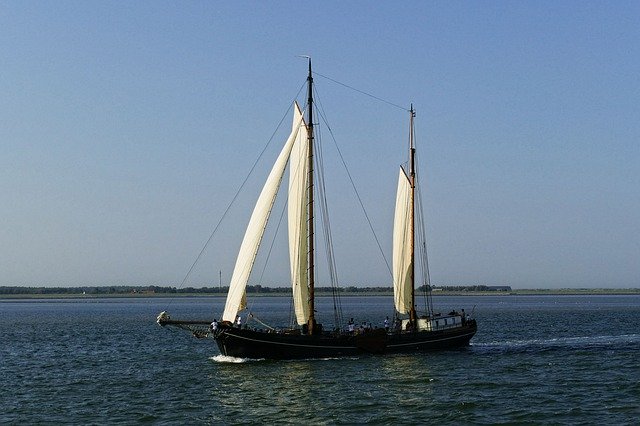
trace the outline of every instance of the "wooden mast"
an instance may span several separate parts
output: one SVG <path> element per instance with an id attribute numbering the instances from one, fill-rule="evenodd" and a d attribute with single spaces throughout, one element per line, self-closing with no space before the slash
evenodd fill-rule
<path id="1" fill-rule="evenodd" d="M 409 315 L 410 322 L 413 327 L 417 327 L 417 318 L 415 306 L 415 255 L 414 251 L 415 231 L 415 207 L 414 203 L 415 197 L 415 157 L 414 134 L 414 123 L 415 111 L 412 104 L 411 106 L 410 113 L 410 180 L 411 190 L 410 194 L 411 212 L 411 221 L 410 225 L 411 229 L 411 243 L 410 248 L 411 264 L 411 268 L 410 272 L 411 276 L 411 307 Z"/>
<path id="2" fill-rule="evenodd" d="M 308 122 L 307 126 L 308 130 L 308 216 L 308 265 L 309 309 L 308 334 L 314 334 L 316 321 L 315 320 L 314 295 L 314 206 L 314 194 L 313 151 L 314 140 L 313 125 L 313 80 L 311 66 L 311 58 L 309 58 L 308 83 Z"/>

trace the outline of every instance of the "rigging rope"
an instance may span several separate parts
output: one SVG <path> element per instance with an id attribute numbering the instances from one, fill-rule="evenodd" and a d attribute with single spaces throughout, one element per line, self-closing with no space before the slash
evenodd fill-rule
<path id="1" fill-rule="evenodd" d="M 270 256 L 277 236 L 280 228 L 286 207 L 286 203 L 284 203 L 273 237 L 267 253 L 263 268 L 258 281 L 258 285 L 262 285 L 263 280 L 266 268 L 269 263 Z M 255 302 L 254 298 L 252 298 L 247 307 L 250 316 L 254 315 L 250 312 Z"/>
<path id="2" fill-rule="evenodd" d="M 253 320 L 257 322 L 270 330 L 275 330 L 275 328 L 263 322 L 257 317 L 253 313 L 249 313 L 247 323 L 249 319 Z"/>
<path id="3" fill-rule="evenodd" d="M 238 189 L 211 233 L 194 261 L 188 270 L 185 276 L 181 282 L 178 288 L 182 288 L 186 282 L 207 248 L 221 224 L 233 205 L 255 169 L 262 157 L 273 140 L 281 125 L 289 114 L 290 106 L 288 106 L 281 119 L 262 150 L 254 162 L 245 178 L 242 182 Z M 294 98 L 295 101 L 306 84 L 306 80 L 300 87 Z M 169 303 L 174 299 L 170 299 Z M 294 102 L 292 101 L 290 105 Z"/>
<path id="4" fill-rule="evenodd" d="M 325 76 L 314 71 L 313 74 L 319 76 L 349 89 L 374 99 L 405 111 L 407 111 L 406 107 L 403 107 L 399 105 L 381 98 L 366 92 L 338 81 L 327 76 Z"/>
<path id="5" fill-rule="evenodd" d="M 333 141 L 340 159 L 349 179 L 349 180 L 357 198 L 366 220 L 373 235 L 377 245 L 391 277 L 393 276 L 389 263 L 385 255 L 373 226 L 363 202 L 361 198 L 351 174 L 334 135 L 323 110 L 319 110 L 319 113 L 328 129 Z"/>
<path id="6" fill-rule="evenodd" d="M 425 295 L 425 308 L 429 314 L 433 314 L 432 298 L 430 290 L 430 276 L 427 251 L 426 246 L 426 232 L 424 223 L 421 190 L 420 186 L 418 186 L 418 208 L 420 213 L 418 216 L 420 230 L 419 235 L 421 239 L 420 249 L 421 255 L 419 260 L 421 269 L 423 273 L 424 283 L 423 287 Z M 346 171 L 359 203 L 375 239 L 377 245 L 384 260 L 390 275 L 393 280 L 393 274 L 366 210 L 341 152 L 339 148 L 335 137 L 325 115 L 323 108 L 320 108 L 319 113 L 326 125 L 332 138 L 342 163 Z M 314 74 L 356 92 L 405 111 L 408 109 L 397 104 L 381 98 L 316 72 Z M 318 100 L 317 104 L 322 105 Z"/>
<path id="7" fill-rule="evenodd" d="M 287 205 L 288 204 L 284 203 L 273 237 L 270 244 L 265 261 L 258 283 L 260 285 L 262 284 L 265 271 L 270 258 L 271 253 L 277 236 L 281 225 L 282 221 Z"/>
<path id="8" fill-rule="evenodd" d="M 323 152 L 320 148 L 321 133 L 317 132 L 317 137 L 315 141 L 317 147 L 316 152 L 318 159 L 317 163 L 318 175 L 318 190 L 320 202 L 320 213 L 323 225 L 323 230 L 325 242 L 325 247 L 330 278 L 332 286 L 332 292 L 334 308 L 334 328 L 340 328 L 342 323 L 342 311 L 340 297 L 338 290 L 339 286 L 337 270 L 333 253 L 333 247 L 329 213 L 327 200 L 323 158 Z"/>
<path id="9" fill-rule="evenodd" d="M 423 289 L 425 300 L 425 307 L 429 316 L 433 315 L 433 303 L 431 291 L 430 276 L 428 257 L 428 252 L 426 244 L 426 232 L 424 214 L 422 190 L 422 185 L 418 185 L 418 218 L 420 231 L 419 235 L 421 240 L 420 247 L 421 254 L 420 258 L 424 281 Z M 418 172 L 416 176 L 421 176 Z M 416 169 L 418 163 L 416 160 Z"/>

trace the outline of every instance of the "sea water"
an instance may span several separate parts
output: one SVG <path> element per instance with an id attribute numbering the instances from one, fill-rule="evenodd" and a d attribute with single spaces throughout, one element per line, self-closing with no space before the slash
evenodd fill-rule
<path id="1" fill-rule="evenodd" d="M 541 423 L 564 424 L 637 424 L 640 414 L 640 295 L 626 296 L 437 296 L 433 304 L 443 312 L 464 309 L 478 320 L 478 332 L 468 348 L 437 353 L 291 361 L 245 360 L 221 356 L 212 339 L 196 339 L 185 331 L 159 327 L 154 320 L 160 311 L 168 310 L 173 318 L 210 319 L 221 316 L 224 298 L 145 298 L 0 301 L 0 423 L 51 423 L 250 424 L 454 424 Z M 385 317 L 392 315 L 390 296 L 341 297 L 344 320 L 366 321 L 380 327 Z M 252 301 L 251 310 L 266 325 L 288 324 L 291 301 L 285 297 L 260 297 Z M 319 319 L 331 324 L 333 299 L 321 297 L 317 306 Z"/>

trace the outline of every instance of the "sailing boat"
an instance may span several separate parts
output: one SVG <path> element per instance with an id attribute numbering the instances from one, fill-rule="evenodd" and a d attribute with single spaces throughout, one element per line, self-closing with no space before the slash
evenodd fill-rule
<path id="1" fill-rule="evenodd" d="M 314 166 L 313 75 L 309 58 L 306 121 L 299 105 L 294 103 L 292 130 L 277 159 L 256 202 L 239 251 L 231 281 L 221 322 L 212 324 L 208 330 L 209 321 L 194 321 L 174 320 L 164 311 L 158 316 L 157 321 L 161 326 L 169 325 L 189 329 L 198 337 L 213 337 L 223 355 L 241 358 L 263 359 L 289 359 L 355 356 L 365 353 L 379 354 L 436 350 L 466 346 L 477 330 L 476 322 L 462 313 L 452 312 L 446 315 L 434 314 L 430 308 L 425 315 L 419 316 L 415 306 L 415 211 L 414 204 L 416 184 L 414 134 L 414 111 L 411 107 L 410 146 L 410 166 L 407 174 L 401 167 L 396 204 L 393 244 L 394 298 L 397 314 L 394 326 L 370 330 L 343 329 L 339 326 L 328 332 L 315 318 L 314 211 Z M 288 204 L 289 244 L 293 301 L 297 326 L 280 331 L 255 329 L 239 325 L 236 321 L 239 312 L 246 308 L 246 287 L 287 163 L 289 163 L 289 200 Z"/>

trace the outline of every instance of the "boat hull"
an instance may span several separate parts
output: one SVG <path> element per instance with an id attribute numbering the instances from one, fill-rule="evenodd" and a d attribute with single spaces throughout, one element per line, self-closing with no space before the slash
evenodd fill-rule
<path id="1" fill-rule="evenodd" d="M 382 328 L 359 334 L 338 334 L 326 333 L 311 335 L 276 333 L 229 327 L 222 327 L 217 330 L 214 337 L 222 354 L 239 358 L 262 359 L 302 359 L 358 356 L 364 354 L 383 354 L 425 352 L 458 348 L 468 346 L 470 340 L 477 331 L 476 321 L 469 321 L 464 326 L 434 331 L 426 331 L 387 333 Z"/>

